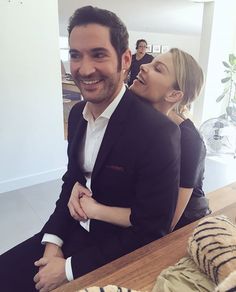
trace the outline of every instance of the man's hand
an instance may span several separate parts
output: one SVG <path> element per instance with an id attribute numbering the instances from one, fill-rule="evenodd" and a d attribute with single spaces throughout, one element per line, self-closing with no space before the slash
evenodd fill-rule
<path id="1" fill-rule="evenodd" d="M 82 186 L 77 182 L 74 186 L 68 203 L 68 207 L 71 215 L 74 219 L 80 221 L 84 221 L 88 219 L 86 212 L 83 209 L 80 203 L 80 199 L 84 196 L 92 197 L 92 193 L 86 188 Z"/>
<path id="2" fill-rule="evenodd" d="M 67 280 L 65 272 L 65 259 L 59 257 L 55 257 L 49 258 L 44 257 L 33 263 L 36 265 L 35 266 L 39 267 L 39 272 L 35 275 L 34 280 L 35 284 L 36 282 L 35 288 L 41 292 L 46 292 L 50 291 L 67 282 Z"/>
<path id="3" fill-rule="evenodd" d="M 46 243 L 45 250 L 43 256 L 43 258 L 47 258 L 49 259 L 54 257 L 58 257 L 64 259 L 64 257 L 61 247 L 57 246 L 56 244 L 50 243 Z M 39 272 L 43 267 L 44 266 L 39 266 Z"/>
<path id="4" fill-rule="evenodd" d="M 64 257 L 61 247 L 60 247 L 55 244 L 51 243 L 47 242 L 49 243 L 46 243 L 45 250 L 43 256 L 44 257 L 48 258 L 57 257 L 64 258 Z"/>

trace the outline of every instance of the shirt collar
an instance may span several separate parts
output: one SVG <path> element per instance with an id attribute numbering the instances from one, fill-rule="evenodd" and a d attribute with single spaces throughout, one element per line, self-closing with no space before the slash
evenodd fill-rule
<path id="1" fill-rule="evenodd" d="M 97 119 L 101 117 L 109 120 L 111 116 L 115 110 L 122 98 L 124 94 L 126 89 L 125 85 L 123 85 L 119 93 L 118 94 L 108 106 L 103 112 Z M 85 120 L 88 121 L 94 118 L 92 118 L 91 110 L 90 112 L 87 102 L 82 113 Z"/>

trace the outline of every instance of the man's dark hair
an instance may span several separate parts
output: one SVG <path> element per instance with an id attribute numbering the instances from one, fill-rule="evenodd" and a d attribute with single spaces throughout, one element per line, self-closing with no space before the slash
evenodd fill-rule
<path id="1" fill-rule="evenodd" d="M 147 41 L 144 39 L 140 39 L 136 41 L 136 49 L 138 49 L 139 44 L 142 42 L 146 43 L 147 46 Z"/>
<path id="2" fill-rule="evenodd" d="M 122 55 L 128 48 L 128 40 L 129 36 L 126 27 L 122 21 L 118 18 L 116 14 L 110 11 L 91 6 L 84 6 L 84 7 L 77 9 L 71 17 L 70 17 L 68 29 L 69 37 L 72 30 L 75 26 L 79 26 L 93 23 L 108 27 L 110 31 L 110 39 L 111 43 L 115 50 L 117 54 L 118 60 L 118 70 L 121 70 L 121 63 Z"/>

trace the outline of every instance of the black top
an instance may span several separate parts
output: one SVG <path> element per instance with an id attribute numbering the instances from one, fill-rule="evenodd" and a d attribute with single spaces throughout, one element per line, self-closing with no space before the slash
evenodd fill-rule
<path id="1" fill-rule="evenodd" d="M 131 86 L 134 80 L 138 74 L 140 70 L 140 66 L 143 64 L 145 64 L 150 63 L 153 59 L 154 57 L 151 55 L 146 53 L 143 57 L 139 60 L 136 59 L 136 54 L 132 55 L 132 61 L 130 69 L 130 75 L 128 83 L 129 86 Z"/>
<path id="2" fill-rule="evenodd" d="M 198 131 L 195 127 L 191 120 L 187 119 L 179 125 L 181 132 L 181 160 L 180 183 L 180 187 L 187 188 L 194 188 L 189 202 L 178 224 L 176 229 L 183 226 L 204 216 L 209 213 L 208 203 L 202 188 L 203 184 L 206 152 L 206 148 L 203 140 Z"/>

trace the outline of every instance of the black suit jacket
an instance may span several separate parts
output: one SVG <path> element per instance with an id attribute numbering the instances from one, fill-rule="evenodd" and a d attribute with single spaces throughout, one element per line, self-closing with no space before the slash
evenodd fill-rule
<path id="1" fill-rule="evenodd" d="M 124 95 L 110 119 L 96 160 L 92 175 L 91 186 L 94 199 L 103 204 L 110 206 L 124 207 L 131 208 L 131 214 L 130 219 L 133 227 L 125 228 L 95 220 L 91 220 L 90 227 L 90 233 L 94 240 L 94 244 L 79 251 L 72 255 L 72 266 L 74 276 L 80 276 L 137 248 L 163 236 L 168 233 L 176 205 L 179 183 L 180 133 L 178 127 L 165 116 L 155 110 L 148 104 L 141 100 L 127 89 Z M 56 209 L 44 227 L 43 232 L 55 234 L 65 241 L 75 220 L 70 216 L 67 205 L 73 186 L 77 181 L 85 186 L 86 181 L 79 164 L 79 151 L 81 142 L 86 130 L 87 122 L 83 119 L 82 112 L 86 102 L 80 102 L 73 107 L 70 114 L 68 126 L 68 168 L 63 178 L 64 183 L 60 197 L 56 204 Z"/>

